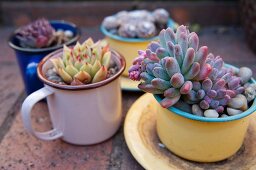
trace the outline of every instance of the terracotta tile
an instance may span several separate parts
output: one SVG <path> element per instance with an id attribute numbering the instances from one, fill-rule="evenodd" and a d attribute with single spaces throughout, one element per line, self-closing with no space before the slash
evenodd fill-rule
<path id="1" fill-rule="evenodd" d="M 20 113 L 19 112 L 13 123 L 13 125 L 8 133 L 2 141 L 0 145 L 0 169 L 59 169 L 91 169 L 95 170 L 100 169 L 105 169 L 108 165 L 109 160 L 109 156 L 112 150 L 112 141 L 110 140 L 104 142 L 100 144 L 88 146 L 77 146 L 71 145 L 66 143 L 61 140 L 49 141 L 42 141 L 32 136 L 26 132 L 23 126 Z M 40 131 L 46 130 L 50 128 L 51 124 L 49 120 L 47 107 L 45 102 L 41 102 L 36 105 L 33 110 L 33 114 L 32 119 L 34 128 Z"/>

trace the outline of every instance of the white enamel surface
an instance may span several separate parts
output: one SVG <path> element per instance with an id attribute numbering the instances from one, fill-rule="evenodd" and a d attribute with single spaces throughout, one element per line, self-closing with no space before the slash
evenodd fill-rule
<path id="1" fill-rule="evenodd" d="M 46 87 L 45 87 L 43 88 L 42 88 L 29 95 L 25 100 L 22 105 L 21 111 L 24 127 L 33 135 L 40 139 L 45 140 L 51 140 L 56 139 L 62 136 L 64 134 L 56 127 L 56 125 L 54 129 L 46 132 L 37 132 L 32 128 L 31 121 L 31 111 L 33 107 L 37 102 L 46 97 L 53 94 L 54 92 L 54 91 Z"/>
<path id="2" fill-rule="evenodd" d="M 120 125 L 121 121 L 121 95 L 120 82 L 118 78 L 110 83 L 101 87 L 92 89 L 74 91 L 70 90 L 62 90 L 58 89 L 48 86 L 47 87 L 54 90 L 54 94 L 47 97 L 47 101 L 51 117 L 54 127 L 58 127 L 63 133 L 63 140 L 70 143 L 82 145 L 98 143 L 105 140 L 109 138 L 116 132 Z"/>

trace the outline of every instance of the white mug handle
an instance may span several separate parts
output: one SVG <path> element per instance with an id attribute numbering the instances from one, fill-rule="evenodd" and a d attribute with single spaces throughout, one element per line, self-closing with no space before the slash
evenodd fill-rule
<path id="1" fill-rule="evenodd" d="M 27 97 L 23 103 L 22 106 L 21 110 L 24 127 L 25 127 L 27 131 L 28 131 L 33 135 L 40 139 L 45 140 L 53 140 L 61 137 L 63 134 L 61 131 L 55 128 L 49 131 L 45 132 L 37 132 L 33 130 L 31 123 L 31 111 L 34 105 L 41 100 L 54 93 L 53 90 L 50 89 L 46 87 L 44 87 L 34 92 Z"/>

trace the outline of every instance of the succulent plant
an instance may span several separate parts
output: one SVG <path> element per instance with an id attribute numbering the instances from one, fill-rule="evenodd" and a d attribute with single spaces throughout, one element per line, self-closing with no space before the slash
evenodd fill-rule
<path id="1" fill-rule="evenodd" d="M 63 44 L 73 37 L 73 33 L 71 31 L 67 30 L 66 31 L 60 30 L 55 30 L 51 25 L 46 19 L 42 18 L 35 21 L 30 24 L 29 24 L 18 29 L 15 33 L 15 35 L 19 41 L 21 47 L 28 48 L 43 48 L 51 46 Z"/>
<path id="2" fill-rule="evenodd" d="M 155 11 L 151 12 L 145 10 L 123 11 L 118 12 L 116 15 L 106 17 L 102 22 L 102 26 L 110 32 L 117 35 L 128 38 L 149 38 L 155 36 L 161 29 L 166 27 L 169 17 L 169 13 L 164 9 L 156 9 Z"/>
<path id="3" fill-rule="evenodd" d="M 232 68 L 226 68 L 222 59 L 220 56 L 215 57 L 212 53 L 208 54 L 208 49 L 205 45 L 199 48 L 199 39 L 196 33 L 190 33 L 185 26 L 181 25 L 177 29 L 175 34 L 172 29 L 168 28 L 160 32 L 158 42 L 151 42 L 145 51 L 141 50 L 138 52 L 139 56 L 133 60 L 133 64 L 129 70 L 129 75 L 130 79 L 137 81 L 143 80 L 138 86 L 142 91 L 161 95 L 163 99 L 160 103 L 163 107 L 167 108 L 176 104 L 176 106 L 180 106 L 180 103 L 186 103 L 186 110 L 191 110 L 194 115 L 216 118 L 221 117 L 230 116 L 241 113 L 248 108 L 248 102 L 255 98 L 256 94 L 256 86 L 248 83 L 252 76 L 252 71 L 246 67 L 239 68 L 239 72 Z M 190 104 L 191 109 L 188 108 Z"/>
<path id="4" fill-rule="evenodd" d="M 209 63 L 212 67 L 212 71 L 207 78 L 200 82 L 201 81 L 193 81 L 193 88 L 188 94 L 184 96 L 185 101 L 191 104 L 195 104 L 199 103 L 198 106 L 203 110 L 211 109 L 215 109 L 218 113 L 222 113 L 224 110 L 224 108 L 228 103 L 230 99 L 236 97 L 236 95 L 240 94 L 244 92 L 244 87 L 241 86 L 240 81 L 241 83 L 240 77 L 234 75 L 233 71 L 223 67 L 224 62 L 223 61 L 219 56 L 215 57 L 210 53 L 207 57 L 206 63 Z M 196 111 L 191 110 L 194 112 Z"/>
<path id="5" fill-rule="evenodd" d="M 83 44 L 77 43 L 73 48 L 69 48 L 64 45 L 62 58 L 59 57 L 51 59 L 51 61 L 53 64 L 56 72 L 66 84 L 74 85 L 78 85 L 91 83 L 95 83 L 103 80 L 107 78 L 108 70 L 110 64 L 111 58 L 111 52 L 107 44 L 103 41 L 99 41 L 95 43 L 93 41 L 90 37 Z"/>
<path id="6" fill-rule="evenodd" d="M 129 71 L 129 77 L 134 80 L 138 80 L 142 79 L 144 81 L 138 87 L 144 91 L 149 92 L 155 94 L 163 94 L 165 98 L 162 100 L 161 105 L 164 107 L 169 107 L 176 103 L 182 95 L 187 94 L 191 91 L 193 86 L 192 83 L 193 80 L 197 80 L 197 81 L 205 79 L 211 72 L 212 68 L 210 64 L 206 63 L 206 59 L 208 52 L 208 48 L 205 46 L 198 48 L 199 44 L 199 40 L 197 34 L 193 32 L 190 34 L 186 27 L 182 25 L 183 26 L 178 27 L 175 34 L 172 29 L 169 28 L 160 32 L 159 37 L 160 41 L 150 43 L 146 51 L 139 51 L 139 56 L 134 61 L 132 66 Z"/>

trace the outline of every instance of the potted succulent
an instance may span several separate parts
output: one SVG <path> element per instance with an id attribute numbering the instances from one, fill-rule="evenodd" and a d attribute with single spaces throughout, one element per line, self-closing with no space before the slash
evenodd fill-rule
<path id="1" fill-rule="evenodd" d="M 53 140 L 61 137 L 65 141 L 73 144 L 84 145 L 98 143 L 110 137 L 116 132 L 120 125 L 122 116 L 121 111 L 121 93 L 119 77 L 125 69 L 125 61 L 123 57 L 115 51 L 111 51 L 105 41 L 92 42 L 92 39 L 88 39 L 82 44 L 77 43 L 74 47 L 71 48 L 64 46 L 64 48 L 49 54 L 40 62 L 37 68 L 37 72 L 40 80 L 44 83 L 44 87 L 33 93 L 26 98 L 22 106 L 22 115 L 25 128 L 36 137 L 45 140 Z M 40 100 L 46 97 L 51 118 L 53 125 L 53 130 L 44 133 L 36 132 L 32 129 L 30 117 L 32 107 Z"/>
<path id="2" fill-rule="evenodd" d="M 14 33 L 10 36 L 9 41 L 9 46 L 15 50 L 16 56 L 23 79 L 23 80 L 27 94 L 31 93 L 42 87 L 43 87 L 43 83 L 39 81 L 36 73 L 36 69 L 37 65 L 43 57 L 57 49 L 61 48 L 63 44 L 70 45 L 75 43 L 80 37 L 80 31 L 74 24 L 63 21 L 49 21 L 43 18 L 35 21 L 25 26 L 21 27 L 14 31 Z"/>
<path id="3" fill-rule="evenodd" d="M 207 45 L 199 48 L 199 39 L 196 33 L 190 32 L 185 26 L 181 25 L 177 29 L 176 33 L 170 28 L 161 31 L 159 35 L 159 41 L 155 41 L 151 42 L 145 51 L 141 50 L 138 57 L 133 61 L 133 65 L 129 70 L 129 76 L 132 80 L 143 81 L 137 86 L 142 90 L 154 94 L 155 99 L 159 102 L 157 117 L 157 134 L 164 145 L 172 152 L 186 159 L 202 162 L 212 162 L 225 159 L 234 154 L 241 147 L 249 123 L 250 115 L 255 111 L 256 107 L 255 97 L 256 91 L 256 83 L 252 77 L 252 72 L 248 67 L 243 67 L 239 69 L 229 65 L 225 65 L 221 57 L 208 53 Z"/>
<path id="4" fill-rule="evenodd" d="M 170 20 L 169 13 L 164 9 L 157 9 L 152 12 L 145 10 L 121 11 L 116 14 L 111 16 L 107 16 L 103 21 L 101 27 L 101 31 L 106 37 L 107 42 L 109 43 L 110 47 L 118 51 L 123 54 L 128 64 L 127 68 L 122 75 L 128 76 L 128 69 L 134 57 L 139 49 L 146 49 L 148 43 L 153 40 L 157 39 L 157 35 L 161 29 L 166 28 L 168 26 L 173 28 L 177 26 L 171 18 Z"/>

